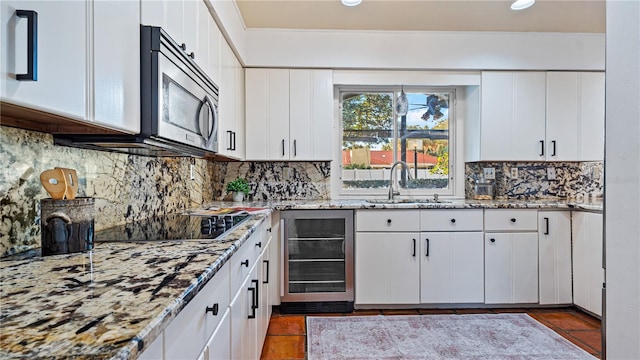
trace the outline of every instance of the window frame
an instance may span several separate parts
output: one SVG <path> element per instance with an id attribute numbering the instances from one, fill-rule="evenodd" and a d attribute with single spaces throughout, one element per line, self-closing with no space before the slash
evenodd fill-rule
<path id="1" fill-rule="evenodd" d="M 342 170 L 343 170 L 342 157 L 343 135 L 342 102 L 343 93 L 367 92 L 393 93 L 392 100 L 392 108 L 395 109 L 397 97 L 404 87 L 405 93 L 449 93 L 448 125 L 449 135 L 448 143 L 449 155 L 449 165 L 448 184 L 447 188 L 439 189 L 416 188 L 412 189 L 406 188 L 400 188 L 399 198 L 407 198 L 431 196 L 436 195 L 440 196 L 455 197 L 457 190 L 456 181 L 458 177 L 456 173 L 460 169 L 456 165 L 461 159 L 457 142 L 459 141 L 456 129 L 457 117 L 457 99 L 460 88 L 456 86 L 439 86 L 417 85 L 406 86 L 390 85 L 335 85 L 334 98 L 336 103 L 335 110 L 337 144 L 332 169 L 332 185 L 333 193 L 338 198 L 351 198 L 364 197 L 375 198 L 388 195 L 388 188 L 366 189 L 343 189 Z M 398 144 L 400 140 L 398 133 L 399 116 L 393 112 L 393 151 L 394 161 L 399 158 Z"/>

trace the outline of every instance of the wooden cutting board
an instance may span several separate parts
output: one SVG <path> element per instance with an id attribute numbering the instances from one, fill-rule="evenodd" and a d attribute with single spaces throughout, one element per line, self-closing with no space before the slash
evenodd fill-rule
<path id="1" fill-rule="evenodd" d="M 78 188 L 78 183 L 77 172 L 73 169 L 56 167 L 55 169 L 59 169 L 62 170 L 66 184 L 66 188 L 65 199 L 75 199 L 77 194 Z"/>
<path id="2" fill-rule="evenodd" d="M 50 169 L 43 171 L 40 175 L 40 179 L 41 183 L 52 199 L 59 200 L 64 198 L 67 191 L 67 184 L 65 180 L 65 174 L 62 169 L 59 169 Z"/>

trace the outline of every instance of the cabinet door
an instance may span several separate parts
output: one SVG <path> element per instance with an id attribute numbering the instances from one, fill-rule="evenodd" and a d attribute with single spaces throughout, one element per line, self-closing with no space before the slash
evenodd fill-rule
<path id="1" fill-rule="evenodd" d="M 546 130 L 547 150 L 546 160 L 563 161 L 578 160 L 578 154 L 579 102 L 580 104 L 579 83 L 579 73 L 575 72 L 547 72 L 547 126 Z"/>
<path id="2" fill-rule="evenodd" d="M 273 160 L 289 160 L 291 155 L 290 150 L 289 121 L 290 92 L 289 83 L 289 70 L 285 69 L 270 69 L 268 72 L 268 82 L 267 86 L 268 101 L 267 116 L 268 126 L 267 130 L 268 136 L 268 159 Z"/>
<path id="3" fill-rule="evenodd" d="M 369 233 L 357 232 L 355 242 L 355 304 L 417 304 L 420 300 L 420 272 L 418 252 L 419 233 Z"/>
<path id="4" fill-rule="evenodd" d="M 231 359 L 231 330 L 230 311 L 228 307 L 227 309 L 223 309 L 224 313 L 220 322 L 208 342 L 204 355 L 204 360 L 226 360 Z"/>
<path id="5" fill-rule="evenodd" d="M 269 125 L 268 120 L 269 102 L 268 69 L 246 69 L 245 76 L 245 97 L 246 101 L 245 105 L 246 125 L 245 139 L 246 143 L 245 150 L 245 156 L 246 160 L 268 160 Z"/>
<path id="6" fill-rule="evenodd" d="M 0 2 L 1 10 L 1 59 L 0 64 L 2 73 L 0 81 L 1 91 L 0 97 L 3 101 L 61 115 L 80 120 L 86 119 L 86 111 L 87 69 L 86 65 L 87 51 L 86 31 L 87 25 L 87 4 L 83 1 L 4 1 Z M 27 19 L 16 16 L 16 10 L 29 10 L 37 12 L 37 50 L 35 63 L 37 64 L 37 81 L 17 81 L 16 74 L 27 74 L 28 52 Z"/>
<path id="7" fill-rule="evenodd" d="M 236 107 L 234 123 L 233 144 L 233 158 L 241 160 L 244 160 L 245 156 L 245 80 L 244 69 L 236 57 L 234 55 L 234 62 L 236 99 L 235 103 Z"/>
<path id="8" fill-rule="evenodd" d="M 539 230 L 538 234 L 539 278 L 539 304 L 572 304 L 571 267 L 571 221 L 570 212 L 566 211 L 555 211 L 553 212 L 539 212 L 538 215 Z"/>
<path id="9" fill-rule="evenodd" d="M 511 160 L 524 161 L 545 159 L 541 154 L 541 141 L 544 141 L 545 131 L 545 87 L 546 81 L 544 72 L 482 72 L 481 127 L 481 160 Z"/>
<path id="10" fill-rule="evenodd" d="M 483 237 L 481 232 L 433 232 L 431 233 L 421 233 L 421 249 L 420 253 L 421 261 L 421 303 L 482 303 L 484 299 L 484 268 Z"/>
<path id="11" fill-rule="evenodd" d="M 230 305 L 231 321 L 231 355 L 230 359 L 257 359 L 257 350 L 256 346 L 257 334 L 257 323 L 256 294 L 257 269 L 254 265 L 253 269 L 243 282 Z"/>
<path id="12" fill-rule="evenodd" d="M 602 267 L 602 240 L 603 228 L 602 215 L 598 214 L 582 212 L 573 212 L 572 216 L 573 246 L 573 300 L 574 304 L 591 312 L 599 316 L 602 316 L 602 299 L 601 292 L 604 279 L 604 275 Z"/>
<path id="13" fill-rule="evenodd" d="M 604 124 L 605 112 L 604 108 L 605 104 L 605 77 L 604 73 L 585 73 L 580 74 L 581 79 L 580 86 L 580 105 L 579 156 L 578 160 L 583 161 L 603 161 L 604 157 Z"/>
<path id="14" fill-rule="evenodd" d="M 100 124 L 135 134 L 140 133 L 140 4 L 132 1 L 93 1 L 93 81 L 94 87 L 93 96 L 94 112 L 90 119 Z"/>
<path id="15" fill-rule="evenodd" d="M 485 304 L 538 303 L 538 246 L 537 233 L 486 233 L 485 238 Z"/>

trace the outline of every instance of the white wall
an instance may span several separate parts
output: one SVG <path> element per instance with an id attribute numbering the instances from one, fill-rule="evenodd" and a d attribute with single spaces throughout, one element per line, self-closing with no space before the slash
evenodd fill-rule
<path id="1" fill-rule="evenodd" d="M 626 359 L 640 359 L 640 138 L 640 1 L 608 0 L 606 8 L 606 55 L 607 61 L 606 70 L 605 179 L 605 223 L 606 299 L 605 316 L 606 342 L 606 360 Z"/>

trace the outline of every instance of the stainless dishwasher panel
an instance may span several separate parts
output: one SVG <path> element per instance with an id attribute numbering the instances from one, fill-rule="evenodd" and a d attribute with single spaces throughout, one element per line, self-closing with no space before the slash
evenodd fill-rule
<path id="1" fill-rule="evenodd" d="M 281 212 L 283 232 L 282 238 L 284 277 L 282 302 L 354 302 L 353 266 L 354 255 L 353 250 L 354 237 L 353 216 L 353 210 L 298 210 Z"/>

